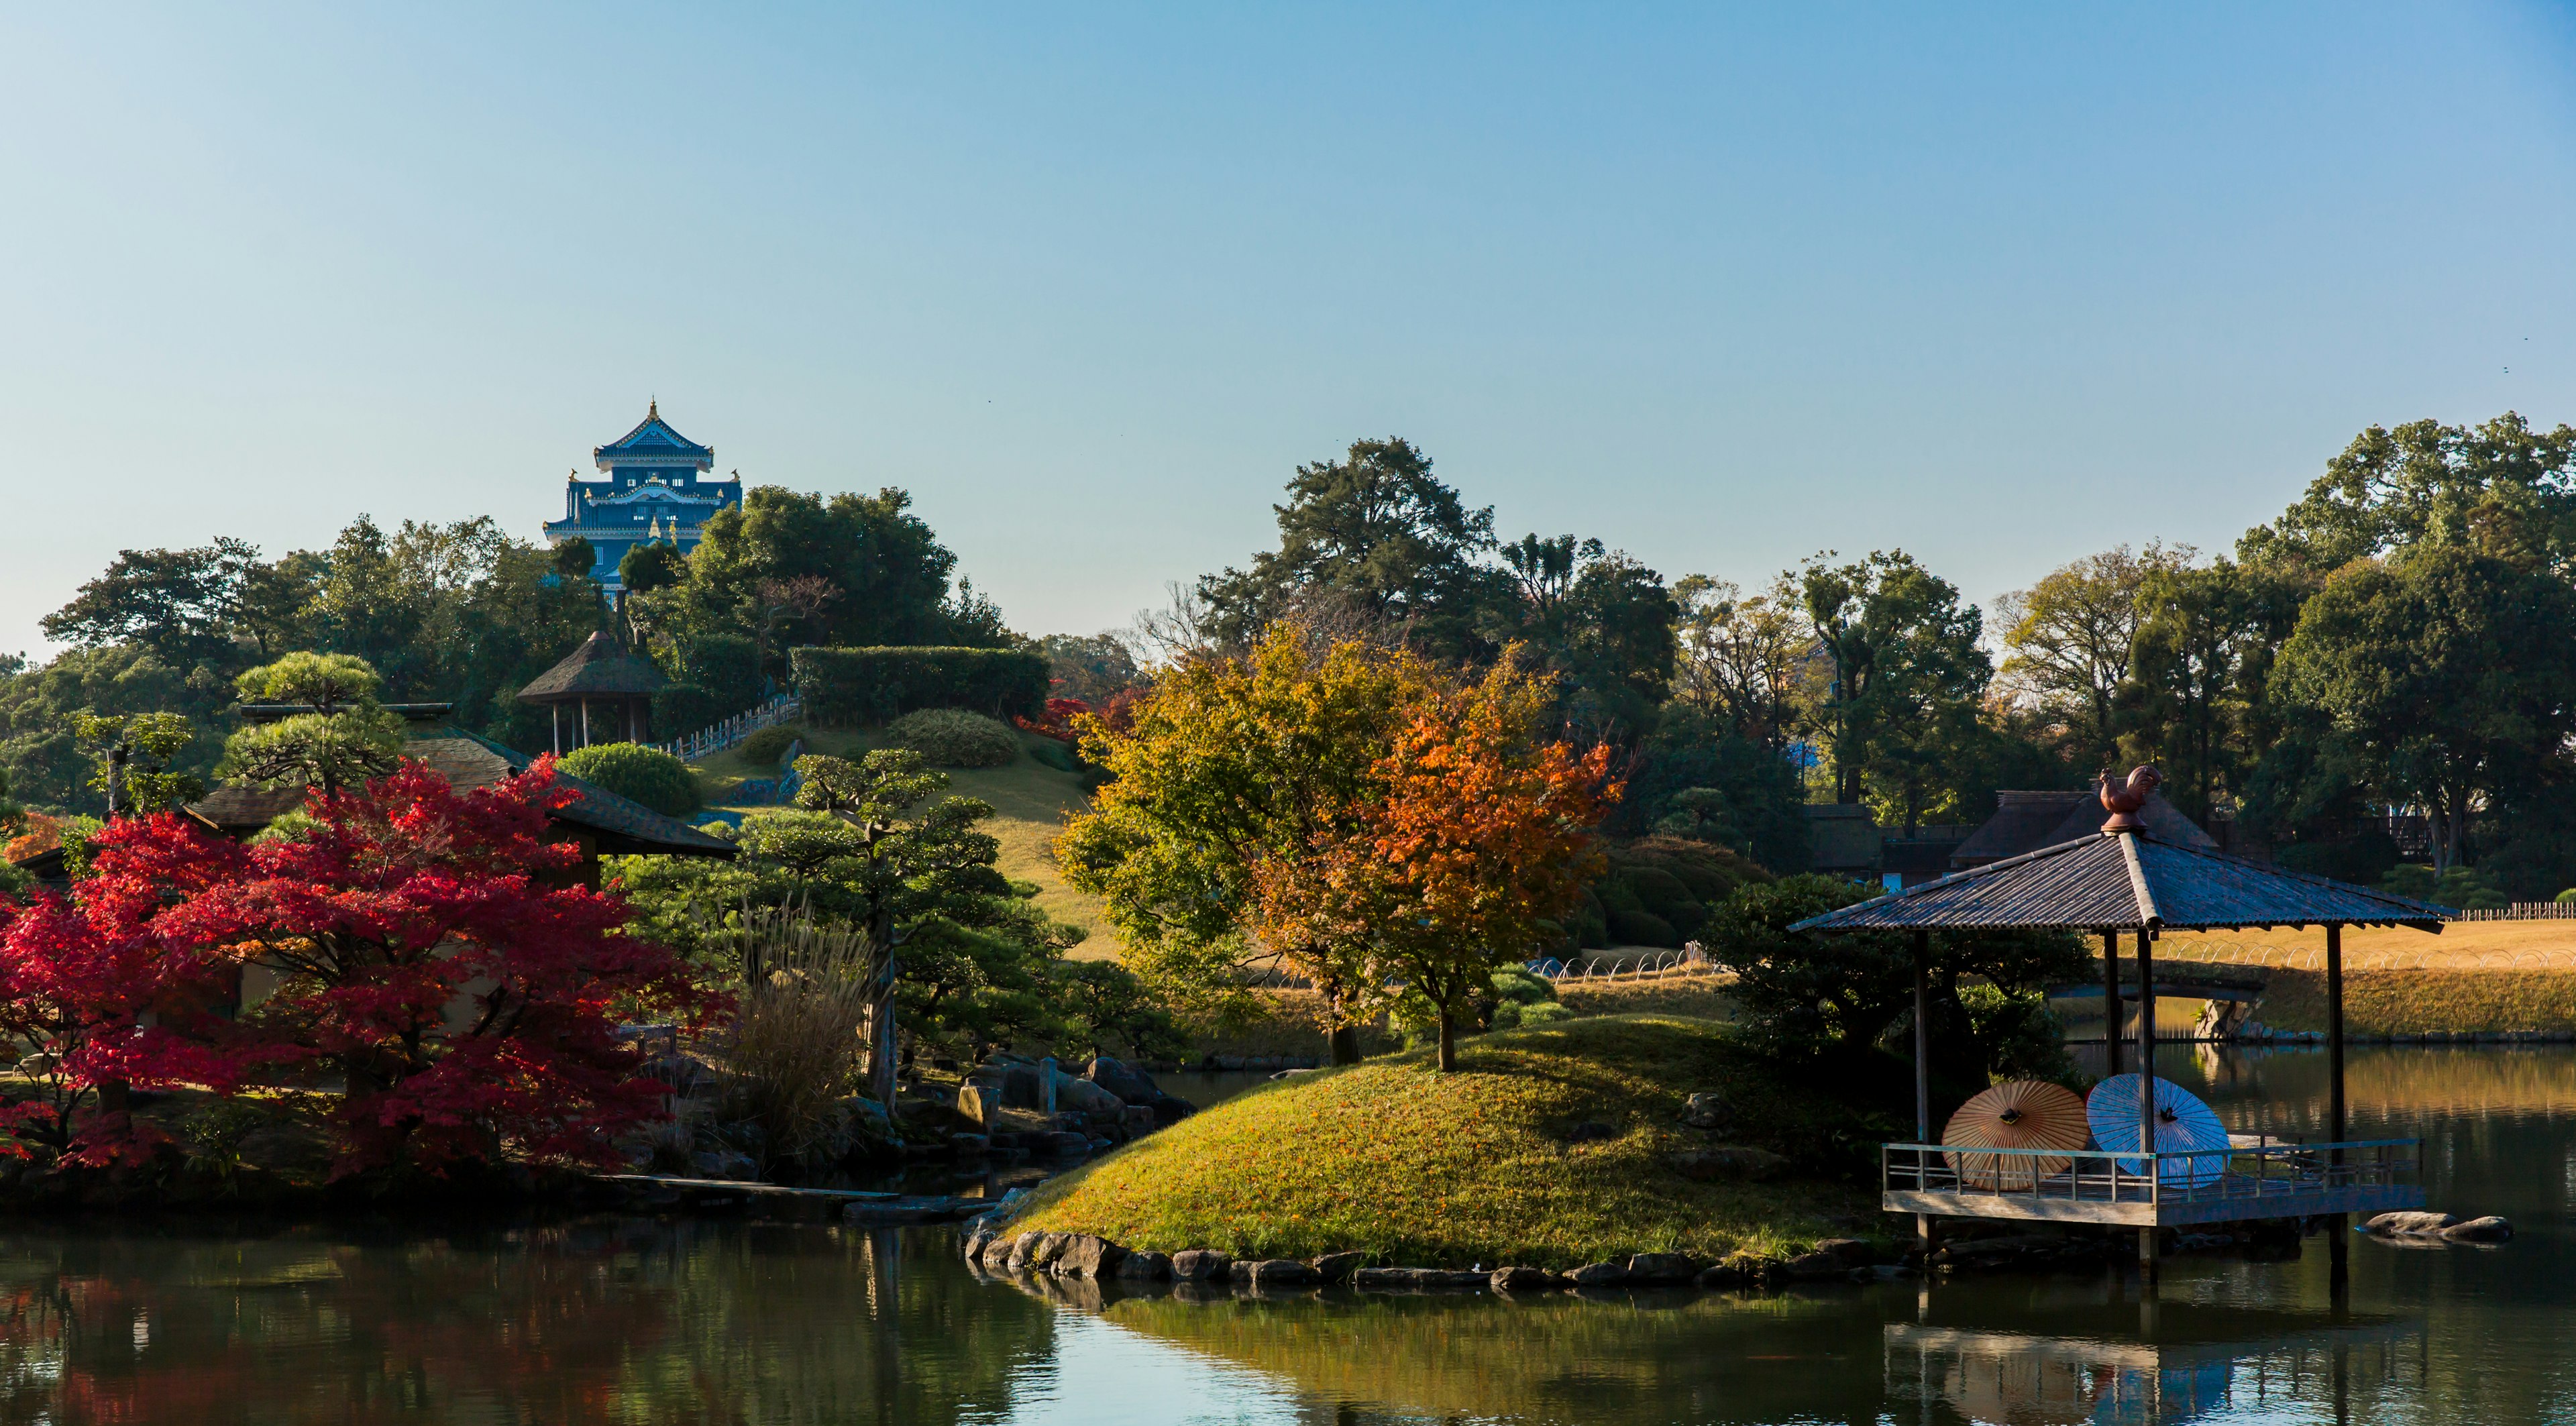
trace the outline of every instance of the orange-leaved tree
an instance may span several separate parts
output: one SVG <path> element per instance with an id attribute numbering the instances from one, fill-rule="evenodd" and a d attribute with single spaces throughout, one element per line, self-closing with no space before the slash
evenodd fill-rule
<path id="1" fill-rule="evenodd" d="M 1607 745 L 1582 753 L 1548 736 L 1551 680 L 1521 673 L 1509 653 L 1479 681 L 1434 686 L 1413 704 L 1388 753 L 1372 769 L 1381 793 L 1365 810 L 1362 836 L 1315 847 L 1327 893 L 1318 921 L 1366 931 L 1373 945 L 1371 985 L 1437 1024 L 1437 1068 L 1454 1070 L 1456 1024 L 1474 999 L 1489 990 L 1494 969 L 1526 958 L 1563 934 L 1553 924 L 1571 910 L 1601 866 L 1593 830 L 1621 789 L 1610 779 Z"/>
<path id="2" fill-rule="evenodd" d="M 1282 624 L 1242 659 L 1194 659 L 1162 674 L 1122 732 L 1093 717 L 1081 719 L 1084 755 L 1113 774 L 1090 811 L 1073 817 L 1056 844 L 1057 857 L 1074 887 L 1100 896 L 1125 945 L 1125 964 L 1173 1000 L 1224 1009 L 1244 1006 L 1249 968 L 1275 965 L 1308 979 L 1320 991 L 1335 1064 L 1358 1059 L 1357 1018 L 1376 997 L 1375 931 L 1366 922 L 1332 916 L 1325 880 L 1332 868 L 1316 851 L 1368 839 L 1370 809 L 1383 798 L 1378 767 L 1437 680 L 1431 667 L 1413 656 L 1349 642 L 1329 646 L 1305 630 Z"/>

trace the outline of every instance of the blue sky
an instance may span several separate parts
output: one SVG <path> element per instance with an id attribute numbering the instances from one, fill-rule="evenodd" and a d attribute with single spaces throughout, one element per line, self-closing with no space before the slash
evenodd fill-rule
<path id="1" fill-rule="evenodd" d="M 273 552 L 322 543 L 353 515 L 448 520 L 488 512 L 527 538 L 560 507 L 562 475 L 660 399 L 666 417 L 752 481 L 827 490 L 901 485 L 1019 629 L 1086 632 L 1123 623 L 1163 589 L 1270 543 L 1270 504 L 1292 467 L 1365 436 L 1408 435 L 1504 530 L 1594 534 L 1663 570 L 1756 580 L 1818 549 L 1908 548 L 1981 601 L 2093 549 L 2160 536 L 2216 549 L 2281 507 L 2365 424 L 2576 414 L 2576 19 L 2562 6 L 1214 7 L 13 7 L 0 13 L 0 400 L 13 510 L 0 529 L 0 648 L 42 649 L 36 621 L 121 548 L 249 537 Z"/>

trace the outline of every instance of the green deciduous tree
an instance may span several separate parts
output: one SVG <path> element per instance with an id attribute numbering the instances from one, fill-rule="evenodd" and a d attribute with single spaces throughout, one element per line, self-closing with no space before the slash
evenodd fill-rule
<path id="1" fill-rule="evenodd" d="M 1688 575 L 1675 584 L 1678 650 L 1672 696 L 1712 726 L 1776 752 L 1800 735 L 1831 679 L 1796 580 L 1785 572 L 1759 593 L 1747 595 L 1734 584 L 1704 575 Z"/>
<path id="2" fill-rule="evenodd" d="M 2307 604 L 2279 659 L 2283 695 L 2326 716 L 2331 738 L 2349 748 L 2374 790 L 2388 801 L 2423 805 L 2434 827 L 2436 872 L 2460 862 L 2470 817 L 2507 783 L 2547 776 L 2576 732 L 2576 645 L 2566 633 L 2576 622 L 2576 597 L 2554 576 L 2453 544 L 2436 542 L 2384 563 L 2357 562 L 2339 570 Z"/>
<path id="3" fill-rule="evenodd" d="M 2122 687 L 2130 678 L 2145 608 L 2141 598 L 2151 577 L 2190 567 L 2195 550 L 2152 542 L 2134 554 L 2126 544 L 2059 567 L 2028 589 L 2004 595 L 1997 607 L 2007 656 L 2000 671 L 2009 686 L 2063 726 L 2072 761 L 2089 771 L 2107 769 L 2114 758 L 2119 730 L 2115 716 Z"/>
<path id="4" fill-rule="evenodd" d="M 2242 562 L 2307 572 L 2313 581 L 2364 557 L 2391 554 L 2422 541 L 2448 538 L 2518 562 L 2543 565 L 2564 576 L 2576 567 L 2576 426 L 2537 430 L 2517 414 L 2511 412 L 2471 428 L 2424 420 L 2363 431 L 2281 518 L 2247 533 L 2238 547 Z"/>
<path id="5" fill-rule="evenodd" d="M 1371 938 L 1346 924 L 1297 916 L 1293 908 L 1323 903 L 1321 850 L 1357 838 L 1394 728 L 1431 677 L 1422 660 L 1349 640 L 1331 646 L 1295 625 L 1278 624 L 1242 659 L 1199 658 L 1167 671 L 1135 709 L 1131 731 L 1115 735 L 1095 721 L 1086 726 L 1084 756 L 1111 772 L 1093 810 L 1073 816 L 1055 848 L 1070 883 L 1104 900 L 1106 916 L 1121 934 L 1127 963 L 1167 998 L 1225 1009 L 1247 1001 L 1247 970 L 1284 966 L 1319 988 L 1336 1064 L 1358 1059 L 1355 1019 L 1372 993 Z"/>
<path id="6" fill-rule="evenodd" d="M 1870 794 L 1911 831 L 1943 785 L 1940 761 L 1972 736 L 1992 669 L 1979 641 L 1982 626 L 1976 608 L 1962 603 L 1956 590 L 1899 550 L 1834 567 L 1821 555 L 1802 570 L 1802 595 L 1817 638 L 1835 672 L 1822 712 L 1835 772 L 1837 801 L 1853 803 Z"/>
<path id="7" fill-rule="evenodd" d="M 74 715 L 72 726 L 76 743 L 93 757 L 96 771 L 90 785 L 105 794 L 107 818 L 149 815 L 205 795 L 205 781 L 181 763 L 194 739 L 194 729 L 184 715 L 166 712 L 105 716 L 83 713 Z"/>

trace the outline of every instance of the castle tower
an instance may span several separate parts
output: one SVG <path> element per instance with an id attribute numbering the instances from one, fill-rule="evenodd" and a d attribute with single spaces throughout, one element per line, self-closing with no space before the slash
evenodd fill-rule
<path id="1" fill-rule="evenodd" d="M 550 547 L 577 536 L 588 539 L 596 555 L 592 577 L 613 593 L 621 589 L 617 568 L 628 549 L 657 538 L 674 544 L 684 555 L 698 544 L 706 520 L 720 510 L 741 505 L 742 489 L 739 478 L 710 479 L 714 450 L 687 440 L 658 415 L 658 401 L 653 401 L 644 420 L 620 439 L 594 449 L 595 467 L 606 474 L 606 480 L 567 479 L 565 518 L 544 523 L 544 534 Z"/>

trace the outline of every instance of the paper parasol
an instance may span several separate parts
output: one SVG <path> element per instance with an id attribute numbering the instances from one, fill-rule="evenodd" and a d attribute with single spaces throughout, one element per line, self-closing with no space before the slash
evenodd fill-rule
<path id="1" fill-rule="evenodd" d="M 2079 1150 L 2087 1145 L 2085 1105 L 2073 1092 L 2052 1083 L 2023 1080 L 1995 1085 L 1968 1099 L 1950 1119 L 1943 1132 L 1942 1144 L 1989 1148 Z M 1944 1156 L 1966 1186 L 2035 1188 L 2039 1180 L 2067 1171 L 2072 1161 L 2065 1157 L 1952 1153 Z"/>
<path id="2" fill-rule="evenodd" d="M 2153 1148 L 2159 1150 L 2157 1172 L 2167 1181 L 2197 1186 L 2215 1181 L 2225 1173 L 2225 1155 L 2205 1152 L 2188 1158 L 2173 1156 L 2175 1152 L 2225 1150 L 2231 1146 L 2228 1133 L 2214 1112 L 2191 1093 L 2159 1077 L 2154 1083 L 2156 1124 Z M 2103 1080 L 2093 1088 L 2085 1106 L 2094 1137 L 2102 1149 L 2115 1152 L 2145 1149 L 2142 1139 L 2140 1075 L 2124 1074 Z M 2121 1171 L 2141 1175 L 2149 1172 L 2144 1156 L 2116 1160 Z"/>

